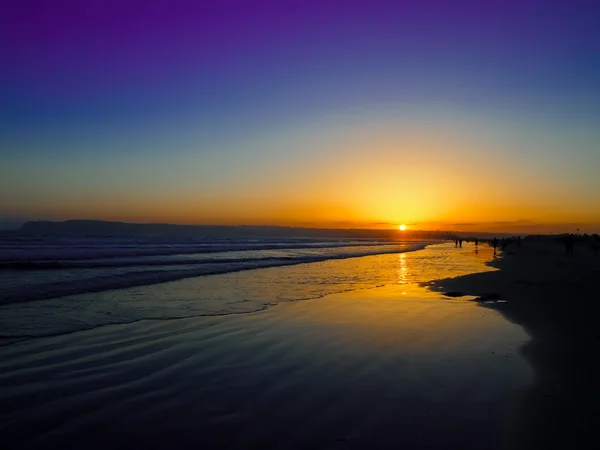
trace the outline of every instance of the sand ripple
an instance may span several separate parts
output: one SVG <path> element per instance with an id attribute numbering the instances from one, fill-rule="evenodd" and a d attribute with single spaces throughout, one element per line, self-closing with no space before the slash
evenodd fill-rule
<path id="1" fill-rule="evenodd" d="M 4 442 L 10 447 L 105 448 L 108 443 L 148 448 L 202 447 L 207 448 L 363 448 L 377 445 L 381 448 L 455 443 L 463 448 L 495 448 L 503 430 L 499 427 L 508 393 L 528 381 L 529 371 L 515 351 L 527 337 L 515 326 L 504 322 L 498 314 L 466 302 L 450 302 L 415 294 L 416 286 L 405 296 L 389 288 L 329 296 L 319 300 L 283 305 L 259 313 L 224 317 L 209 317 L 162 321 L 144 321 L 127 325 L 112 325 L 68 335 L 25 342 L 0 349 L 0 400 L 3 406 L 0 418 Z M 468 437 L 462 432 L 467 421 L 470 429 Z"/>

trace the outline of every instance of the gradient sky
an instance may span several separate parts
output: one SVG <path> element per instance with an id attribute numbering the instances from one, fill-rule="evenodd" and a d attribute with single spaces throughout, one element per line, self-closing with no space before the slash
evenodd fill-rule
<path id="1" fill-rule="evenodd" d="M 415 228 L 527 231 L 600 231 L 600 2 L 579 0 L 261 1 L 134 1 L 26 0 L 2 2 L 0 19 L 0 220 L 53 219 L 99 219 L 148 222 L 383 227 L 406 223 Z"/>

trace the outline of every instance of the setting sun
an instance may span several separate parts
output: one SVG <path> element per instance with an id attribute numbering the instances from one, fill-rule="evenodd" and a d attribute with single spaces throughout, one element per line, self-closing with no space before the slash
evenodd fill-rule
<path id="1" fill-rule="evenodd" d="M 402 224 L 398 226 L 398 229 L 401 231 L 405 231 L 406 229 L 406 225 Z"/>

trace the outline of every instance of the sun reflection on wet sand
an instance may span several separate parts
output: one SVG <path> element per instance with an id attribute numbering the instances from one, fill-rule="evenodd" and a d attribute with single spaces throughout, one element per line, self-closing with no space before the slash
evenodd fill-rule
<path id="1" fill-rule="evenodd" d="M 406 284 L 408 279 L 408 269 L 406 261 L 406 255 L 405 253 L 401 253 L 398 257 L 399 261 L 398 276 L 398 283 L 401 284 Z"/>
<path id="2" fill-rule="evenodd" d="M 280 306 L 284 308 L 292 308 L 294 320 L 299 328 L 295 332 L 324 334 L 325 339 L 330 333 L 345 342 L 349 348 L 370 352 L 387 348 L 395 354 L 400 353 L 426 355 L 447 358 L 453 355 L 462 358 L 479 354 L 492 347 L 519 346 L 527 340 L 527 335 L 518 327 L 506 322 L 497 312 L 481 308 L 470 300 L 474 297 L 466 297 L 462 299 L 444 299 L 441 294 L 430 291 L 416 283 L 398 285 L 331 295 L 321 299 Z"/>
<path id="3" fill-rule="evenodd" d="M 417 252 L 364 258 L 342 262 L 351 266 L 353 271 L 368 273 L 376 271 L 396 274 L 394 283 L 384 286 L 330 295 L 320 299 L 300 302 L 280 306 L 284 308 L 291 308 L 293 320 L 301 333 L 323 333 L 326 340 L 329 333 L 347 343 L 348 348 L 363 351 L 379 351 L 388 347 L 393 354 L 401 353 L 449 358 L 451 354 L 459 358 L 478 355 L 493 346 L 503 347 L 522 344 L 527 338 L 526 334 L 518 327 L 508 323 L 496 312 L 481 308 L 471 301 L 474 297 L 465 296 L 459 299 L 450 299 L 423 286 L 425 282 L 441 277 L 461 275 L 472 272 L 496 270 L 483 264 L 491 259 L 491 252 L 487 259 L 472 252 L 456 251 L 449 245 L 443 244 Z"/>

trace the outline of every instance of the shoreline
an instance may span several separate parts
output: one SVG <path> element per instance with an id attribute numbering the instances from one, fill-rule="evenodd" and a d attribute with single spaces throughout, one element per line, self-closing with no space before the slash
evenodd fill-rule
<path id="1" fill-rule="evenodd" d="M 600 334 L 599 328 L 600 311 L 597 282 L 600 277 L 600 260 L 588 249 L 579 247 L 571 258 L 565 254 L 562 246 L 554 244 L 523 243 L 522 248 L 510 247 L 488 265 L 501 270 L 439 280 L 427 286 L 439 293 L 451 291 L 472 295 L 497 294 L 504 302 L 479 303 L 481 307 L 492 309 L 500 313 L 509 321 L 522 327 L 531 338 L 522 348 L 521 353 L 531 366 L 535 375 L 535 385 L 521 392 L 516 403 L 511 444 L 509 448 L 528 449 L 585 447 L 585 443 L 594 438 L 596 430 L 600 423 L 600 369 L 594 358 L 600 354 Z"/>
<path id="2" fill-rule="evenodd" d="M 0 306 L 5 306 L 42 300 L 51 300 L 78 295 L 93 294 L 138 287 L 157 285 L 186 279 L 248 271 L 348 259 L 391 254 L 408 253 L 422 250 L 431 245 L 439 244 L 440 241 L 413 243 L 406 241 L 397 243 L 380 244 L 381 247 L 401 245 L 406 247 L 359 253 L 342 253 L 338 255 L 309 255 L 292 257 L 286 256 L 253 259 L 217 260 L 194 263 L 189 261 L 184 264 L 170 264 L 168 260 L 157 264 L 153 263 L 148 265 L 146 261 L 140 260 L 135 264 L 129 263 L 124 266 L 101 266 L 61 267 L 61 261 L 50 261 L 56 263 L 56 267 L 43 267 L 49 261 L 31 261 L 27 264 L 42 264 L 36 269 L 0 268 L 0 273 L 35 274 L 52 274 L 58 269 L 66 271 L 105 270 L 130 270 L 129 272 L 105 274 L 101 273 L 92 277 L 53 281 L 25 287 L 20 285 L 1 293 Z M 186 267 L 178 269 L 157 269 L 161 264 L 165 267 Z M 341 246 L 333 248 L 346 249 L 353 249 L 361 246 Z M 136 267 L 152 267 L 152 269 L 136 271 Z M 220 264 L 230 264 L 229 266 L 215 267 Z M 366 245 L 365 248 L 376 247 L 375 245 Z M 18 260 L 10 264 L 19 264 Z"/>
<path id="3" fill-rule="evenodd" d="M 464 257 L 454 258 L 455 249 L 447 244 L 431 243 L 424 248 L 409 247 L 398 253 L 381 253 L 359 257 L 331 258 L 324 261 L 257 268 L 199 277 L 187 278 L 156 284 L 54 298 L 0 305 L 0 326 L 3 330 L 0 342 L 9 346 L 12 342 L 41 337 L 54 336 L 116 323 L 131 323 L 145 319 L 173 319 L 185 317 L 219 316 L 263 310 L 281 302 L 319 298 L 333 293 L 357 290 L 404 282 L 417 277 L 416 282 L 433 279 L 439 272 L 447 276 L 469 273 L 482 267 L 481 262 L 474 258 Z M 422 268 L 421 261 L 430 259 L 435 265 L 428 271 Z M 44 320 L 35 322 L 35 312 Z M 448 261 L 458 264 L 447 268 Z M 83 315 L 86 319 L 84 324 L 80 319 Z M 165 300 L 156 303 L 157 297 Z"/>

